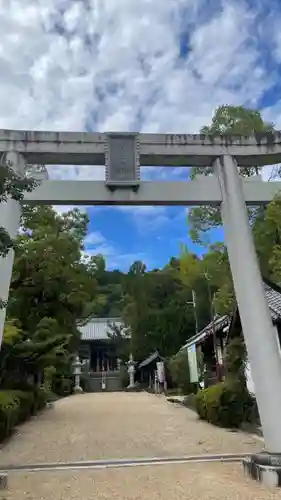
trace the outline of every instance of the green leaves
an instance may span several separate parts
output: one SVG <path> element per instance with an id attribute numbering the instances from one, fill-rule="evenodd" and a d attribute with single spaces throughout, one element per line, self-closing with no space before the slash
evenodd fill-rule
<path id="1" fill-rule="evenodd" d="M 189 394 L 191 389 L 190 376 L 190 371 L 189 367 L 188 354 L 187 352 L 179 352 L 179 353 L 171 357 L 169 361 L 169 365 L 168 365 L 174 384 L 181 390 L 183 394 Z"/>
<path id="2" fill-rule="evenodd" d="M 18 238 L 11 288 L 11 298 L 8 311 L 11 317 L 19 317 L 24 329 L 32 331 L 43 317 L 55 318 L 62 329 L 71 332 L 76 331 L 76 322 L 81 319 L 92 314 L 95 309 L 96 281 L 88 270 L 87 264 L 81 261 L 81 251 L 86 230 L 87 216 L 79 211 L 75 210 L 61 216 L 50 207 L 39 206 L 33 208 L 25 207 L 22 219 L 23 228 L 26 233 Z"/>
<path id="3" fill-rule="evenodd" d="M 215 313 L 222 314 L 227 314 L 232 311 L 234 304 L 234 294 L 231 275 L 227 253 L 225 246 L 221 242 L 210 246 L 208 251 L 200 258 L 193 254 L 189 253 L 187 247 L 182 247 L 180 262 L 180 276 L 183 283 L 195 291 L 200 299 L 205 296 L 206 304 L 206 310 L 209 311 L 208 317 L 210 322 L 212 317 Z"/>
<path id="4" fill-rule="evenodd" d="M 277 196 L 265 209 L 260 210 L 255 222 L 253 225 L 253 232 L 256 248 L 260 263 L 262 274 L 267 277 L 280 284 L 281 282 L 281 201 L 281 197 Z"/>
<path id="5" fill-rule="evenodd" d="M 211 136 L 225 135 L 240 136 L 249 136 L 255 133 L 271 132 L 275 129 L 273 123 L 268 123 L 264 122 L 259 111 L 254 109 L 245 108 L 244 106 L 234 106 L 224 105 L 217 108 L 214 115 L 210 126 L 204 126 L 201 131 L 204 134 Z"/>
<path id="6" fill-rule="evenodd" d="M 190 298 L 190 291 L 180 280 L 178 259 L 172 259 L 169 264 L 162 269 L 144 272 L 144 267 L 140 265 L 136 266 L 141 272 L 128 274 L 128 280 L 124 302 L 123 316 L 127 325 L 131 325 L 131 349 L 136 359 L 143 359 L 156 350 L 164 356 L 169 356 L 177 352 L 187 338 L 195 333 L 195 318 L 191 307 L 187 302 Z"/>
<path id="7" fill-rule="evenodd" d="M 68 347 L 71 337 L 72 336 L 60 332 L 60 327 L 55 319 L 45 317 L 40 320 L 35 331 L 31 337 L 15 345 L 15 353 L 18 359 L 22 360 L 28 373 L 34 373 L 41 372 L 48 366 L 55 366 L 59 364 L 61 359 L 69 356 Z"/>
<path id="8" fill-rule="evenodd" d="M 208 233 L 210 229 L 221 226 L 221 216 L 219 207 L 202 206 L 189 209 L 188 216 L 189 233 L 193 241 L 206 246 L 206 252 L 203 257 L 199 259 L 183 248 L 180 261 L 180 273 L 182 282 L 198 291 L 203 285 L 203 280 L 207 287 L 206 275 L 208 275 L 208 285 L 211 290 L 212 307 L 215 312 L 223 314 L 231 312 L 235 302 L 233 287 L 226 249 L 223 244 L 214 246 L 209 244 Z M 262 134 L 271 133 L 275 130 L 273 124 L 264 122 L 259 111 L 246 108 L 242 106 L 219 106 L 215 112 L 210 125 L 202 128 L 201 132 L 211 138 L 224 135 L 224 142 L 231 144 L 233 137 L 255 135 L 258 142 Z M 281 281 L 281 268 L 279 264 L 281 256 L 279 244 L 276 239 L 277 232 L 279 235 L 279 216 L 281 205 L 280 201 L 275 201 L 266 209 L 266 216 L 263 208 L 249 208 L 249 220 L 252 225 L 263 274 L 269 276 L 273 274 Z M 240 174 L 246 178 L 259 173 L 260 169 L 259 165 L 255 165 L 249 168 L 240 168 Z M 212 175 L 212 166 L 206 168 L 200 167 L 191 168 L 190 178 L 194 178 L 197 174 Z"/>
<path id="9" fill-rule="evenodd" d="M 274 124 L 264 122 L 259 111 L 239 106 L 229 106 L 225 105 L 217 108 L 213 117 L 210 125 L 202 128 L 201 133 L 211 137 L 224 136 L 225 141 L 231 143 L 231 137 L 236 136 L 245 136 L 256 135 L 258 142 L 260 134 L 274 132 Z M 204 207 L 191 207 L 188 213 L 188 222 L 190 235 L 193 241 L 197 243 L 208 244 L 207 233 L 210 229 L 221 225 L 221 220 L 220 209 L 216 207 Z M 192 167 L 190 173 L 192 180 L 197 174 L 212 175 L 212 166 L 208 167 Z M 259 164 L 254 166 L 245 168 L 240 168 L 240 174 L 246 178 L 259 173 L 260 169 Z"/>
<path id="10" fill-rule="evenodd" d="M 36 187 L 37 183 L 32 179 L 27 178 L 23 178 L 16 174 L 9 164 L 7 163 L 0 166 L 0 203 L 7 200 L 8 197 L 18 201 L 22 200 L 25 192 L 30 192 Z"/>
<path id="11" fill-rule="evenodd" d="M 22 335 L 13 337 L 14 342 L 8 344 L 4 337 L 4 345 L 1 354 L 6 371 L 5 380 L 13 379 L 31 374 L 40 381 L 45 368 L 52 366 L 59 369 L 60 373 L 69 372 L 72 352 L 76 350 L 79 342 L 78 321 L 85 320 L 95 312 L 96 305 L 95 300 L 97 295 L 95 278 L 81 258 L 84 238 L 86 230 L 87 216 L 75 210 L 61 216 L 50 207 L 24 207 L 22 219 L 23 234 L 16 239 L 15 259 L 8 308 L 8 318 L 18 318 L 21 325 Z"/>

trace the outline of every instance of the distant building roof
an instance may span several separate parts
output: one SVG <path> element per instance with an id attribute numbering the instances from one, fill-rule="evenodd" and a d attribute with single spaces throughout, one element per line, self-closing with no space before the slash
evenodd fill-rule
<path id="1" fill-rule="evenodd" d="M 108 332 L 111 332 L 110 326 L 114 324 L 120 328 L 123 324 L 121 318 L 94 318 L 86 324 L 78 327 L 78 328 L 81 333 L 81 340 L 84 341 L 100 340 L 104 340 L 108 339 Z"/>
<path id="2" fill-rule="evenodd" d="M 276 284 L 264 278 L 263 281 L 264 282 L 265 296 L 267 300 L 271 316 L 274 323 L 281 320 L 281 288 Z M 193 345 L 197 345 L 203 342 L 208 337 L 213 334 L 213 324 L 211 321 L 205 328 L 192 337 L 181 347 L 180 351 L 186 350 Z M 226 315 L 217 317 L 214 322 L 215 333 L 227 327 L 232 328 L 233 320 L 235 320 L 238 310 L 236 307 L 236 311 L 233 315 L 229 316 Z"/>
<path id="3" fill-rule="evenodd" d="M 274 322 L 280 320 L 281 320 L 281 288 L 276 284 L 268 280 L 264 279 L 265 296 L 266 296 L 268 303 L 272 319 Z"/>
<path id="4" fill-rule="evenodd" d="M 186 350 L 187 349 L 193 345 L 196 344 L 196 345 L 201 343 L 208 337 L 213 334 L 213 329 L 214 327 L 216 333 L 222 329 L 229 326 L 230 320 L 229 316 L 225 315 L 224 316 L 220 316 L 215 318 L 214 322 L 210 322 L 206 327 L 199 332 L 193 336 L 181 347 L 180 351 Z"/>
<path id="5" fill-rule="evenodd" d="M 159 352 L 157 351 L 156 351 L 153 353 L 145 359 L 138 365 L 138 369 L 142 368 L 149 365 L 149 364 L 158 359 L 162 360 L 160 361 L 164 360 L 164 358 L 160 356 Z"/>
<path id="6" fill-rule="evenodd" d="M 271 317 L 273 324 L 281 323 L 281 290 L 280 286 L 273 282 L 269 280 L 264 278 L 263 280 L 264 284 L 265 296 L 267 300 Z M 235 311 L 231 318 L 228 337 L 232 337 L 235 333 L 235 329 L 234 327 L 240 319 L 239 310 L 237 306 Z"/>

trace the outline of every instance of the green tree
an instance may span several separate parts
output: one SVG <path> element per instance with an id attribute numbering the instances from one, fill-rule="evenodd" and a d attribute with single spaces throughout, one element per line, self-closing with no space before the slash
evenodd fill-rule
<path id="1" fill-rule="evenodd" d="M 220 135 L 229 136 L 247 136 L 261 134 L 267 132 L 274 132 L 274 124 L 264 122 L 259 111 L 246 108 L 242 106 L 219 106 L 216 111 L 209 126 L 204 126 L 200 132 L 212 138 Z M 188 213 L 188 222 L 192 239 L 197 242 L 208 242 L 207 233 L 210 229 L 221 225 L 221 217 L 219 207 L 192 207 Z M 197 174 L 211 175 L 213 171 L 212 165 L 209 167 L 191 167 L 190 177 L 193 179 Z M 242 176 L 249 177 L 260 172 L 260 165 L 255 165 L 251 167 L 244 167 L 239 169 Z M 250 212 L 250 216 L 256 215 L 256 210 Z"/>
<path id="2" fill-rule="evenodd" d="M 182 248 L 180 262 L 180 275 L 182 280 L 185 285 L 191 287 L 196 293 L 199 299 L 205 301 L 205 320 L 207 311 L 209 322 L 215 314 L 224 314 L 232 312 L 235 302 L 233 286 L 227 252 L 225 247 L 221 242 L 210 246 L 208 251 L 200 258 L 192 253 L 189 253 L 187 248 L 183 246 Z"/>
<path id="3" fill-rule="evenodd" d="M 280 217 L 281 209 L 281 199 L 280 195 L 273 199 L 273 201 L 267 206 L 265 210 L 260 213 L 253 226 L 253 233 L 257 252 L 259 259 L 262 275 L 280 284 L 281 282 L 281 215 Z"/>
<path id="4" fill-rule="evenodd" d="M 122 325 L 120 326 L 115 323 L 109 325 L 109 330 L 107 333 L 110 340 L 112 344 L 115 348 L 117 357 L 123 361 L 127 361 L 129 357 L 130 351 L 131 329 Z"/>
<path id="5" fill-rule="evenodd" d="M 135 261 L 130 267 L 129 271 L 129 275 L 140 276 L 144 275 L 144 274 L 146 270 L 146 265 L 140 261 Z"/>
<path id="6" fill-rule="evenodd" d="M 171 374 L 172 379 L 175 385 L 180 389 L 182 393 L 186 395 L 191 392 L 192 385 L 190 381 L 190 373 L 188 357 L 188 353 L 184 352 L 180 352 L 170 358 L 168 366 Z"/>
<path id="7" fill-rule="evenodd" d="M 39 322 L 31 337 L 25 339 L 21 342 L 15 345 L 15 355 L 24 372 L 24 375 L 32 375 L 37 383 L 40 384 L 43 382 L 43 376 L 44 370 L 48 367 L 54 366 L 52 367 L 60 366 L 70 360 L 69 347 L 71 336 L 64 333 L 61 333 L 60 328 L 56 320 L 52 318 L 43 317 Z"/>
<path id="8" fill-rule="evenodd" d="M 77 321 L 86 319 L 95 312 L 96 283 L 94 278 L 88 271 L 87 264 L 81 261 L 84 237 L 87 229 L 87 219 L 84 213 L 80 213 L 80 227 L 79 223 L 79 213 L 75 210 L 61 216 L 50 207 L 40 207 L 24 209 L 22 221 L 24 234 L 18 237 L 8 310 L 9 316 L 18 318 L 24 331 L 33 332 L 42 318 L 47 317 L 56 319 L 62 331 L 73 334 L 77 334 Z"/>
<path id="9" fill-rule="evenodd" d="M 14 377 L 14 373 L 18 371 L 18 363 L 16 355 L 16 347 L 23 339 L 23 333 L 17 325 L 15 320 L 5 320 L 5 322 L 0 357 L 0 386 L 2 386 L 4 381 L 7 385 Z"/>
<path id="10" fill-rule="evenodd" d="M 130 325 L 131 331 L 131 349 L 136 359 L 143 359 L 157 349 L 164 356 L 169 356 L 177 352 L 186 339 L 195 333 L 195 319 L 191 306 L 186 302 L 190 301 L 191 292 L 187 287 L 183 285 L 180 278 L 178 269 L 168 265 L 161 270 L 157 270 L 133 275 L 128 274 L 129 285 L 125 293 L 123 316 L 127 325 Z"/>

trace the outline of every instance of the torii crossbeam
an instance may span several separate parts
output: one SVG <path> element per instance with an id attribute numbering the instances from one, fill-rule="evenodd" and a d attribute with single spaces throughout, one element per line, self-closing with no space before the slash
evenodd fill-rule
<path id="1" fill-rule="evenodd" d="M 270 453 L 281 457 L 281 393 L 280 389 L 281 367 L 280 351 L 276 333 L 273 329 L 248 219 L 246 205 L 260 205 L 268 203 L 281 189 L 281 182 L 267 183 L 257 178 L 241 181 L 237 167 L 281 163 L 281 132 L 257 134 L 253 137 L 224 137 L 212 138 L 202 135 L 115 133 L 68 133 L 1 130 L 0 135 L 0 151 L 3 161 L 8 162 L 17 173 L 24 176 L 29 164 L 61 165 L 105 165 L 106 181 L 56 181 L 45 179 L 33 192 L 26 195 L 23 202 L 31 204 L 144 205 L 221 205 L 225 237 L 237 300 L 250 363 L 256 390 L 256 394 L 267 448 Z M 140 166 L 191 166 L 213 166 L 213 175 L 209 178 L 198 177 L 194 181 L 178 182 L 145 182 L 140 180 Z M 16 201 L 10 200 L 0 205 L 0 225 L 5 227 L 13 238 L 19 229 L 20 205 Z M 0 297 L 7 300 L 13 264 L 13 251 L 6 258 L 2 259 L 0 271 Z M 0 333 L 2 337 L 5 314 L 3 309 L 0 314 Z"/>

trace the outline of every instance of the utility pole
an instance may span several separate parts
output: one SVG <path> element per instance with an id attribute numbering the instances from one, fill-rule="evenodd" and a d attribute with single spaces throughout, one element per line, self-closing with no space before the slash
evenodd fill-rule
<path id="1" fill-rule="evenodd" d="M 221 380 L 220 366 L 218 353 L 217 338 L 215 324 L 215 315 L 214 300 L 214 296 L 212 296 L 210 283 L 210 279 L 207 272 L 205 272 L 204 275 L 206 279 L 207 284 L 208 294 L 210 309 L 211 323 L 212 327 L 213 345 L 215 358 L 216 366 L 216 376 L 219 383 Z"/>
<path id="2" fill-rule="evenodd" d="M 187 306 L 188 305 L 192 305 L 193 309 L 194 318 L 195 322 L 195 332 L 197 335 L 198 331 L 198 321 L 196 305 L 196 293 L 193 289 L 192 291 L 192 301 L 186 301 Z"/>

